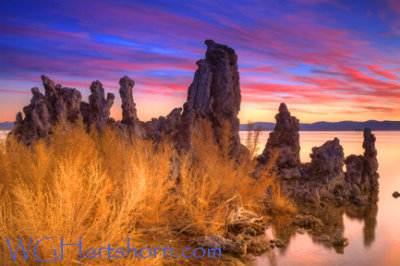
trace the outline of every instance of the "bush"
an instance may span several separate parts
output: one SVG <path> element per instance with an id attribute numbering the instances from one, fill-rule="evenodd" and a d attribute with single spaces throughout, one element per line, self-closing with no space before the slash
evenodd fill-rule
<path id="1" fill-rule="evenodd" d="M 173 148 L 173 143 L 166 138 L 158 143 L 143 139 L 123 137 L 118 130 L 107 128 L 99 135 L 94 129 L 88 134 L 82 124 L 57 127 L 49 139 L 38 141 L 28 148 L 11 136 L 0 144 L 0 208 L 0 256 L 3 264 L 8 264 L 12 262 L 6 238 L 10 239 L 15 246 L 19 238 L 27 240 L 31 237 L 37 241 L 44 237 L 55 237 L 50 241 L 45 241 L 39 246 L 38 253 L 41 257 L 52 257 L 51 250 L 60 246 L 61 237 L 68 243 L 76 243 L 81 236 L 85 246 L 92 248 L 104 247 L 110 244 L 117 247 L 126 245 L 126 237 L 131 237 L 134 246 L 169 246 L 166 240 L 172 240 L 182 247 L 191 237 L 209 234 L 225 234 L 227 230 L 226 221 L 230 214 L 239 207 L 244 207 L 260 214 L 264 213 L 265 193 L 267 187 L 273 183 L 271 178 L 256 180 L 251 176 L 256 162 L 245 156 L 240 164 L 228 156 L 229 144 L 229 135 L 219 146 L 213 142 L 211 125 L 203 121 L 199 130 L 193 133 L 194 152 L 190 153 L 177 153 Z M 66 248 L 64 256 L 71 264 L 80 257 L 74 248 Z M 143 264 L 161 264 L 160 258 L 143 260 Z M 88 263 L 114 263 L 103 258 L 98 261 L 91 259 Z M 35 263 L 31 248 L 28 263 Z M 18 263 L 26 263 L 23 256 L 18 254 Z M 123 264 L 129 263 L 126 259 L 117 261 Z M 173 172 L 179 173 L 179 177 L 174 177 Z M 135 264 L 141 263 L 136 259 Z"/>

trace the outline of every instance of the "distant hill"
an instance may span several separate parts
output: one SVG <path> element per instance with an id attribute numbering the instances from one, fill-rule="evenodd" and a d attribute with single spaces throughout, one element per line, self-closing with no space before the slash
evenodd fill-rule
<path id="1" fill-rule="evenodd" d="M 12 122 L 7 122 L 9 121 L 0 123 L 0 130 L 12 130 L 14 126 L 14 123 Z"/>
<path id="2" fill-rule="evenodd" d="M 300 131 L 353 131 L 362 130 L 367 127 L 370 127 L 372 130 L 377 131 L 400 130 L 400 121 L 382 121 L 371 120 L 364 122 L 345 121 L 337 122 L 318 122 L 310 124 L 300 123 Z M 276 123 L 262 122 L 257 122 L 253 123 L 255 127 L 261 126 L 264 131 L 270 131 L 274 129 Z M 0 123 L 0 130 L 12 130 L 14 126 L 14 122 L 7 122 L 9 121 Z M 248 129 L 248 124 L 240 124 L 240 130 L 245 131 Z"/>
<path id="3" fill-rule="evenodd" d="M 367 127 L 371 128 L 374 131 L 400 130 L 400 121 L 382 121 L 371 120 L 364 122 L 345 121 L 337 122 L 318 122 L 310 124 L 300 123 L 300 131 L 357 131 L 362 130 Z M 269 131 L 274 129 L 276 123 L 262 122 L 253 123 L 256 127 L 261 126 L 263 130 Z M 248 124 L 240 124 L 240 130 L 246 131 L 248 128 Z"/>

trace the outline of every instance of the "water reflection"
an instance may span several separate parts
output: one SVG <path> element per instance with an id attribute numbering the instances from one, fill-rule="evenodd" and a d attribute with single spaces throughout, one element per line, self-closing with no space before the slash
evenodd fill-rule
<path id="1" fill-rule="evenodd" d="M 321 220 L 323 224 L 321 228 L 308 229 L 304 230 L 295 225 L 290 217 L 277 217 L 271 221 L 272 227 L 271 232 L 275 238 L 279 238 L 286 243 L 285 247 L 279 250 L 280 255 L 285 255 L 291 241 L 296 235 L 305 233 L 311 238 L 313 243 L 320 245 L 329 250 L 333 249 L 337 254 L 343 254 L 345 250 L 346 246 L 340 245 L 334 245 L 331 240 L 333 239 L 338 230 L 344 231 L 344 214 L 351 219 L 364 223 L 363 233 L 364 237 L 364 246 L 369 247 L 375 239 L 375 230 L 377 223 L 377 219 L 378 207 L 376 203 L 363 206 L 350 205 L 341 207 L 330 205 L 318 208 L 312 205 L 308 205 L 304 203 L 298 203 L 297 207 L 301 215 L 311 215 Z"/>
<path id="2" fill-rule="evenodd" d="M 356 219 L 364 222 L 363 232 L 364 240 L 364 246 L 367 247 L 371 245 L 374 242 L 375 238 L 375 229 L 377 225 L 378 204 L 371 204 L 363 207 L 355 206 L 349 206 L 345 207 L 345 212 L 348 217 Z"/>

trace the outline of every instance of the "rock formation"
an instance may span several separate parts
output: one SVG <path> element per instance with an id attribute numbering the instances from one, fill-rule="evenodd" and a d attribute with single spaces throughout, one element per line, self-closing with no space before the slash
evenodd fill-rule
<path id="1" fill-rule="evenodd" d="M 136 110 L 136 106 L 133 100 L 132 90 L 134 86 L 135 82 L 133 80 L 126 76 L 122 77 L 119 82 L 120 86 L 119 92 L 121 97 L 122 103 L 121 107 L 122 109 L 122 118 L 121 123 L 126 124 L 130 126 L 133 126 L 138 123 L 137 113 Z"/>
<path id="2" fill-rule="evenodd" d="M 232 154 L 238 154 L 242 148 L 239 136 L 239 120 L 237 116 L 240 109 L 241 98 L 239 80 L 239 75 L 237 61 L 237 55 L 233 49 L 224 45 L 218 44 L 211 40 L 205 40 L 207 47 L 206 58 L 201 60 L 197 61 L 198 69 L 195 74 L 192 84 L 190 85 L 186 103 L 184 105 L 182 120 L 183 126 L 186 131 L 184 134 L 186 138 L 186 142 L 190 145 L 190 130 L 195 127 L 198 119 L 202 118 L 211 122 L 215 135 L 215 142 L 220 144 L 223 124 L 228 123 L 232 137 Z"/>
<path id="3" fill-rule="evenodd" d="M 220 143 L 224 124 L 228 126 L 228 130 L 232 133 L 231 141 L 233 145 L 231 151 L 233 156 L 238 156 L 244 149 L 240 143 L 239 132 L 239 121 L 237 117 L 240 107 L 241 98 L 237 60 L 237 56 L 234 50 L 227 46 L 218 44 L 208 39 L 205 43 L 207 45 L 206 58 L 197 62 L 198 68 L 188 92 L 187 101 L 182 108 L 175 108 L 167 117 L 160 117 L 144 123 L 138 120 L 132 93 L 134 81 L 126 76 L 121 78 L 119 91 L 122 101 L 122 120 L 117 122 L 110 118 L 110 109 L 114 101 L 114 94 L 108 93 L 106 97 L 102 82 L 94 81 L 90 87 L 91 94 L 88 103 L 81 101 L 81 94 L 74 89 L 63 88 L 59 85 L 55 86 L 53 81 L 44 76 L 42 78 L 46 93 L 42 95 L 37 88 L 32 89 L 33 97 L 30 105 L 24 108 L 25 118 L 21 113 L 17 115 L 16 127 L 13 133 L 19 137 L 25 144 L 30 144 L 37 139 L 47 137 L 55 124 L 65 121 L 74 122 L 80 117 L 90 130 L 92 125 L 100 131 L 108 124 L 116 126 L 130 134 L 158 141 L 165 135 L 176 142 L 178 150 L 191 148 L 191 132 L 197 128 L 199 119 L 204 119 L 211 123 L 214 133 L 215 143 Z"/>
<path id="4" fill-rule="evenodd" d="M 378 182 L 379 174 L 377 173 L 378 167 L 377 155 L 377 151 L 375 147 L 376 138 L 375 137 L 371 132 L 371 128 L 366 128 L 364 131 L 364 139 L 363 143 L 364 153 L 363 155 L 364 159 L 364 163 L 363 180 L 368 182 L 369 180 L 370 187 L 375 190 L 378 189 Z"/>
<path id="5" fill-rule="evenodd" d="M 13 132 L 23 143 L 28 145 L 40 138 L 46 138 L 51 132 L 51 128 L 58 123 L 61 123 L 67 121 L 74 122 L 79 118 L 80 110 L 80 105 L 82 96 L 80 92 L 74 89 L 62 87 L 61 85 L 54 85 L 54 82 L 45 76 L 41 76 L 45 90 L 45 96 L 36 87 L 31 90 L 33 95 L 31 103 L 23 108 L 24 116 L 23 118 L 22 113 L 17 114 Z"/>
<path id="6" fill-rule="evenodd" d="M 344 154 L 343 149 L 338 138 L 334 138 L 334 140 L 329 141 L 325 142 L 322 146 L 312 148 L 312 153 L 310 154 L 311 160 L 309 178 L 323 180 L 326 182 L 329 182 L 329 180 L 338 176 L 344 176 L 343 170 L 344 160 Z"/>
<path id="7" fill-rule="evenodd" d="M 314 147 L 310 156 L 312 162 L 301 164 L 299 156 L 300 149 L 299 138 L 299 122 L 295 117 L 291 116 L 286 105 L 282 103 L 279 108 L 279 112 L 276 116 L 276 125 L 274 131 L 270 135 L 263 152 L 257 159 L 259 163 L 255 171 L 255 176 L 258 177 L 260 167 L 270 163 L 274 163 L 273 167 L 277 170 L 280 177 L 281 186 L 283 191 L 289 194 L 292 198 L 320 204 L 322 202 L 329 202 L 342 203 L 346 201 L 351 201 L 361 205 L 370 202 L 375 202 L 377 197 L 378 180 L 377 169 L 378 165 L 376 156 L 377 154 L 375 147 L 375 137 L 367 127 L 364 132 L 364 139 L 363 146 L 365 150 L 364 155 L 351 155 L 344 159 L 344 153 L 341 145 L 339 139 L 335 138 L 325 143 L 319 147 Z M 344 164 L 346 164 L 347 172 L 343 171 Z"/>
<path id="8" fill-rule="evenodd" d="M 379 174 L 377 173 L 378 165 L 377 156 L 377 152 L 375 146 L 375 136 L 371 132 L 370 128 L 366 128 L 364 131 L 364 139 L 363 143 L 364 153 L 363 155 L 352 155 L 348 156 L 345 160 L 346 168 L 346 181 L 358 187 L 361 192 L 366 191 L 374 191 L 378 190 L 378 182 Z"/>
<path id="9" fill-rule="evenodd" d="M 80 92 L 75 89 L 63 87 L 59 84 L 55 85 L 53 81 L 45 76 L 41 76 L 45 90 L 45 96 L 40 92 L 38 88 L 33 88 L 32 91 L 33 96 L 29 105 L 23 108 L 24 118 L 21 112 L 17 114 L 15 125 L 12 133 L 20 139 L 24 144 L 29 145 L 40 138 L 47 138 L 51 133 L 52 127 L 56 125 L 68 122 L 73 123 L 82 118 L 87 125 L 94 125 L 97 129 L 101 130 L 107 123 L 113 121 L 109 118 L 110 110 L 114 100 L 114 95 L 109 93 L 106 100 L 101 82 L 97 81 L 93 82 L 90 88 L 91 94 L 89 97 L 89 103 L 82 102 L 82 97 Z"/>
<path id="10" fill-rule="evenodd" d="M 142 124 L 146 133 L 146 137 L 153 140 L 158 141 L 162 139 L 163 135 L 170 137 L 178 145 L 179 143 L 179 149 L 184 146 L 185 142 L 181 137 L 182 133 L 183 135 L 181 117 L 182 108 L 174 108 L 166 117 L 160 116 L 158 119 L 154 118 L 150 121 L 146 122 Z"/>
<path id="11" fill-rule="evenodd" d="M 177 151 L 192 150 L 192 132 L 198 130 L 203 119 L 211 124 L 215 144 L 221 144 L 228 131 L 231 135 L 230 151 L 233 158 L 238 159 L 247 151 L 240 143 L 238 114 L 241 100 L 237 55 L 233 49 L 225 45 L 218 44 L 211 40 L 206 40 L 207 50 L 204 59 L 197 61 L 198 68 L 195 73 L 193 81 L 189 87 L 186 103 L 180 108 L 175 108 L 169 115 L 146 122 L 139 121 L 132 93 L 134 81 L 126 76 L 121 78 L 119 91 L 122 101 L 122 120 L 117 122 L 110 118 L 110 109 L 114 101 L 114 94 L 108 93 L 106 97 L 102 83 L 95 80 L 90 87 L 89 103 L 83 102 L 79 91 L 57 85 L 46 76 L 42 76 L 45 94 L 40 93 L 38 88 L 31 89 L 33 96 L 29 105 L 23 108 L 24 116 L 18 112 L 13 132 L 22 142 L 28 145 L 38 139 L 48 137 L 54 125 L 69 122 L 73 123 L 80 119 L 87 125 L 89 131 L 93 126 L 101 132 L 106 125 L 114 126 L 126 134 L 158 141 L 166 136 L 175 142 Z M 349 199 L 362 204 L 369 200 L 375 201 L 377 197 L 366 194 L 378 191 L 378 164 L 374 136 L 368 128 L 364 130 L 364 155 L 350 155 L 344 160 L 343 150 L 337 138 L 327 142 L 320 147 L 314 147 L 311 155 L 311 163 L 300 164 L 299 120 L 291 115 L 286 105 L 282 103 L 276 116 L 276 127 L 270 135 L 263 152 L 257 159 L 258 165 L 255 171 L 255 177 L 265 165 L 271 164 L 281 177 L 282 189 L 293 197 L 317 203 L 324 201 L 342 202 Z M 345 162 L 347 173 L 342 171 Z"/>
<path id="12" fill-rule="evenodd" d="M 295 198 L 312 202 L 318 204 L 322 201 L 341 201 L 349 198 L 349 194 L 348 189 L 352 188 L 345 184 L 345 175 L 343 171 L 344 159 L 343 149 L 338 138 L 333 138 L 335 139 L 325 142 L 322 146 L 312 148 L 312 153 L 310 154 L 311 162 L 303 164 L 298 167 L 301 174 L 301 177 L 296 180 L 298 182 L 283 182 L 283 187 Z"/>
<path id="13" fill-rule="evenodd" d="M 107 98 L 105 98 L 105 94 L 103 86 L 100 81 L 93 81 L 90 87 L 91 94 L 89 97 L 89 103 L 82 102 L 80 106 L 84 122 L 89 126 L 94 125 L 100 132 L 104 128 L 107 123 L 112 121 L 109 116 L 110 116 L 110 110 L 113 104 L 115 96 L 111 93 L 107 93 Z"/>
<path id="14" fill-rule="evenodd" d="M 119 91 L 122 102 L 121 109 L 122 107 L 122 119 L 120 123 L 123 126 L 125 126 L 129 133 L 135 135 L 139 137 L 143 137 L 143 130 L 141 126 L 141 122 L 139 120 L 137 116 L 136 105 L 133 98 L 133 93 L 132 91 L 135 84 L 133 80 L 126 76 L 124 76 L 119 80 L 120 87 Z"/>
<path id="15" fill-rule="evenodd" d="M 275 117 L 276 121 L 276 125 L 274 131 L 270 133 L 270 135 L 265 147 L 264 151 L 258 159 L 259 162 L 263 164 L 268 164 L 269 160 L 271 160 L 274 152 L 278 153 L 275 164 L 280 169 L 294 168 L 300 165 L 300 158 L 299 151 L 300 153 L 299 130 L 299 120 L 295 117 L 291 116 L 285 103 L 281 103 L 279 107 L 279 113 Z"/>

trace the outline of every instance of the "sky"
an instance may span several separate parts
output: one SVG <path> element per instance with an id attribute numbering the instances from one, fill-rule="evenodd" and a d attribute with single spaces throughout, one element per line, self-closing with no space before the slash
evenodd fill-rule
<path id="1" fill-rule="evenodd" d="M 39 75 L 45 74 L 61 85 L 79 89 L 87 102 L 91 82 L 98 79 L 102 82 L 107 92 L 112 92 L 117 96 L 112 111 L 112 116 L 117 119 L 121 117 L 118 80 L 125 74 L 135 80 L 134 95 L 139 118 L 144 121 L 167 114 L 175 107 L 182 106 L 186 99 L 187 90 L 197 68 L 195 62 L 204 57 L 205 49 L 204 40 L 211 39 L 234 48 L 238 54 L 242 101 L 239 117 L 242 123 L 249 121 L 273 122 L 280 102 L 286 102 L 290 111 L 304 123 L 320 121 L 364 120 L 400 120 L 400 0 L 266 0 L 236 1 L 232 0 L 150 1 L 115 0 L 105 1 L 1 1 L 0 11 L 0 121 L 14 121 L 16 113 L 29 103 L 31 87 L 38 87 L 43 91 Z"/>

